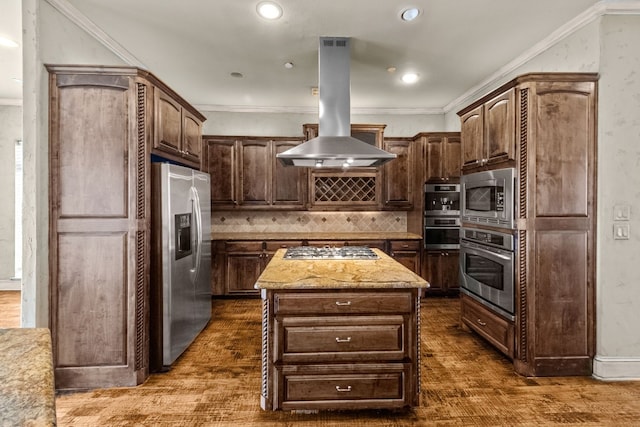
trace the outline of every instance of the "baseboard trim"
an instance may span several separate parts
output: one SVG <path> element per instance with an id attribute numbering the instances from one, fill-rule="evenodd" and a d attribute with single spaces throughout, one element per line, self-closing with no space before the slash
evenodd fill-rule
<path id="1" fill-rule="evenodd" d="M 0 291 L 20 291 L 21 289 L 21 280 L 0 280 Z"/>
<path id="2" fill-rule="evenodd" d="M 600 380 L 611 381 L 625 381 L 640 380 L 640 357 L 631 358 L 629 357 L 616 357 L 596 356 L 593 361 L 593 377 Z"/>

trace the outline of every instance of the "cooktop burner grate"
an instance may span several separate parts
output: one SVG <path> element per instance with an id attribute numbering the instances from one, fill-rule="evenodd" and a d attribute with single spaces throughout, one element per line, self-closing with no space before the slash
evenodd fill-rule
<path id="1" fill-rule="evenodd" d="M 300 246 L 298 247 L 292 247 L 288 248 L 284 256 L 284 259 L 350 259 L 354 260 L 365 259 L 378 259 L 379 257 L 373 250 L 366 246 L 323 247 Z"/>

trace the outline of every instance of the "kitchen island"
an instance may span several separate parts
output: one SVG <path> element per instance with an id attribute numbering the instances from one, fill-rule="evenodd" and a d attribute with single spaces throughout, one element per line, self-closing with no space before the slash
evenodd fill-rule
<path id="1" fill-rule="evenodd" d="M 265 410 L 299 410 L 404 408 L 419 405 L 420 289 L 430 286 L 426 281 L 378 249 L 373 249 L 377 259 L 285 259 L 285 249 L 279 249 L 255 283 L 255 287 L 261 291 L 263 308 L 262 337 L 263 350 L 262 363 L 261 407 Z"/>

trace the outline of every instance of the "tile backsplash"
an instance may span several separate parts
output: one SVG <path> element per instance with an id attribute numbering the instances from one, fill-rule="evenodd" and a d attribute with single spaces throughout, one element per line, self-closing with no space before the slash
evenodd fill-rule
<path id="1" fill-rule="evenodd" d="M 332 212 L 286 211 L 279 212 L 275 211 L 264 212 L 256 211 L 216 211 L 211 213 L 211 224 L 213 233 L 253 232 L 259 233 L 272 232 L 370 232 L 374 231 L 397 232 L 407 232 L 407 216 L 405 211 L 397 212 L 393 211 L 385 212 L 374 211 L 368 212 Z"/>

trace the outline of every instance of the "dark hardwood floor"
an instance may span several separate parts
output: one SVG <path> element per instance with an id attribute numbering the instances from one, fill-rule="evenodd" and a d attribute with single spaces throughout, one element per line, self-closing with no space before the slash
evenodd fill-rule
<path id="1" fill-rule="evenodd" d="M 585 377 L 526 378 L 515 374 L 509 361 L 476 335 L 462 330 L 459 323 L 459 304 L 456 298 L 431 298 L 422 301 L 421 367 L 422 385 L 420 406 L 406 411 L 360 411 L 311 413 L 265 412 L 259 409 L 261 337 L 260 333 L 261 313 L 259 300 L 212 300 L 213 319 L 205 330 L 167 373 L 153 374 L 143 385 L 132 388 L 101 389 L 78 393 L 58 395 L 56 403 L 59 426 L 294 426 L 298 427 L 317 426 L 420 426 L 443 425 L 474 426 L 537 426 L 541 425 L 620 426 L 640 426 L 640 382 L 604 382 Z M 0 304 L 0 313 L 5 313 L 6 306 Z"/>

